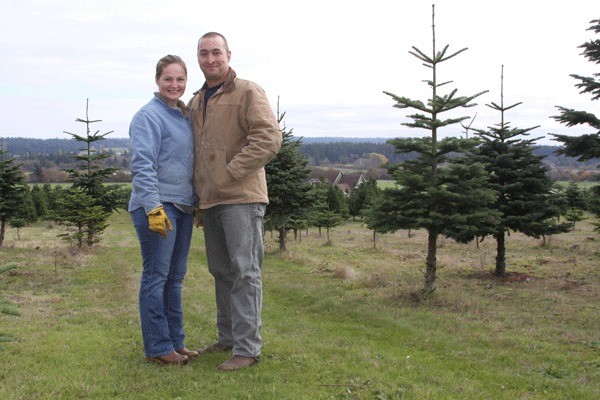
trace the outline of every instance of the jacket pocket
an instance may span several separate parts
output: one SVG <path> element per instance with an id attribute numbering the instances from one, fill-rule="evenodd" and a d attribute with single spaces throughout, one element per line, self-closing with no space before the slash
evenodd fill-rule
<path id="1" fill-rule="evenodd" d="M 227 166 L 226 149 L 222 148 L 218 149 L 207 149 L 205 148 L 201 150 L 200 182 L 201 180 L 201 196 L 205 202 L 211 203 L 230 200 L 241 199 L 245 196 L 241 183 L 233 178 L 227 170 Z"/>

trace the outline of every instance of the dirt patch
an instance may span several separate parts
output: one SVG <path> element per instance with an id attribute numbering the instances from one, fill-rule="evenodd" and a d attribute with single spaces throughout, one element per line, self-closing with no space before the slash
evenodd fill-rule
<path id="1" fill-rule="evenodd" d="M 521 272 L 508 272 L 503 276 L 496 276 L 493 272 L 489 271 L 479 271 L 475 272 L 471 272 L 463 276 L 466 278 L 482 280 L 487 281 L 491 281 L 497 284 L 511 284 L 523 282 L 529 282 L 540 279 L 530 274 Z"/>

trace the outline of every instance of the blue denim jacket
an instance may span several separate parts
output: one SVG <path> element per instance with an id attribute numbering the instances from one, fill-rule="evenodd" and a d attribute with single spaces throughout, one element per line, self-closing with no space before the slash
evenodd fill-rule
<path id="1" fill-rule="evenodd" d="M 185 206 L 196 206 L 197 200 L 193 188 L 193 163 L 194 141 L 188 109 L 180 100 L 180 108 L 173 109 L 156 96 L 135 114 L 130 125 L 129 132 L 132 155 L 130 167 L 132 175 L 132 192 L 129 204 L 128 211 L 132 211 L 140 207 L 144 208 L 146 214 L 166 201 Z"/>

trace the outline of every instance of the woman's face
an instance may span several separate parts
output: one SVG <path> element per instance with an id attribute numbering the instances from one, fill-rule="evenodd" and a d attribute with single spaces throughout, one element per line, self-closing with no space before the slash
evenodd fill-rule
<path id="1" fill-rule="evenodd" d="M 185 93 L 187 78 L 184 68 L 180 64 L 175 63 L 165 66 L 160 76 L 156 81 L 159 88 L 159 93 L 166 99 L 168 104 L 172 107 L 176 107 L 178 99 Z"/>

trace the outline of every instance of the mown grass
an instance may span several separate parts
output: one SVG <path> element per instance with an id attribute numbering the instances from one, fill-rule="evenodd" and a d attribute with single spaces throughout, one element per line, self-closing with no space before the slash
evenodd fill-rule
<path id="1" fill-rule="evenodd" d="M 493 241 L 465 245 L 442 239 L 438 251 L 438 291 L 429 299 L 413 295 L 423 284 L 422 272 L 425 253 L 425 232 L 417 231 L 410 238 L 406 231 L 378 236 L 375 249 L 371 234 L 358 221 L 333 229 L 331 245 L 314 230 L 294 241 L 291 234 L 286 254 L 277 253 L 276 237 L 266 234 L 267 254 L 264 265 L 263 361 L 255 367 L 233 373 L 219 373 L 215 367 L 228 356 L 213 354 L 182 367 L 163 367 L 144 361 L 136 300 L 141 266 L 138 245 L 127 213 L 113 215 L 102 243 L 91 252 L 73 253 L 56 237 L 57 229 L 44 223 L 21 230 L 21 241 L 11 229 L 0 255 L 0 264 L 19 267 L 0 275 L 0 301 L 19 312 L 15 314 L 0 314 L 0 338 L 4 338 L 0 367 L 0 399 L 149 399 L 587 399 L 600 398 L 600 282 L 598 237 L 592 233 L 589 221 L 582 222 L 574 232 L 553 237 L 545 248 L 540 241 L 512 233 L 508 241 L 508 278 L 499 280 L 491 275 L 495 254 Z M 192 349 L 216 340 L 213 282 L 207 271 L 201 231 L 196 229 L 184 291 L 187 344 Z"/>

